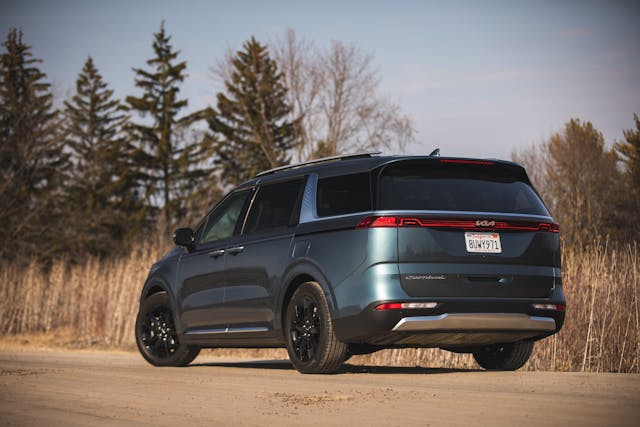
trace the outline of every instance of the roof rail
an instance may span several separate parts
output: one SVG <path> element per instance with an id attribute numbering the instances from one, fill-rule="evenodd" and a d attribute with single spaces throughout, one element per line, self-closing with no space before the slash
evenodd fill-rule
<path id="1" fill-rule="evenodd" d="M 311 160 L 304 162 L 296 164 L 283 166 L 264 171 L 257 174 L 256 177 L 262 176 L 285 170 L 292 169 L 313 164 L 342 160 L 372 157 L 381 154 L 381 152 L 360 152 L 362 153 L 357 153 L 345 155 L 340 155 L 327 157 Z"/>

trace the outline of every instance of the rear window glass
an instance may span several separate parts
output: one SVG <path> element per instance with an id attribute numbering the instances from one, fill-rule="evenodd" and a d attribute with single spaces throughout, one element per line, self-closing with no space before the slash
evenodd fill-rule
<path id="1" fill-rule="evenodd" d="M 541 200 L 530 186 L 508 171 L 496 166 L 476 165 L 443 165 L 432 162 L 414 163 L 393 165 L 384 169 L 379 182 L 379 210 L 428 210 L 498 212 L 543 215 L 549 214 Z"/>
<path id="2" fill-rule="evenodd" d="M 318 183 L 317 194 L 317 212 L 320 217 L 350 214 L 352 213 L 363 212 L 371 210 L 370 178 L 368 173 L 361 173 L 320 179 Z"/>

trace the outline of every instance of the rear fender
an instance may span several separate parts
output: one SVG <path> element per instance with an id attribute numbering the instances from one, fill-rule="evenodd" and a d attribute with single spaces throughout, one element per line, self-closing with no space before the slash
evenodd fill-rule
<path id="1" fill-rule="evenodd" d="M 275 321 L 274 328 L 277 334 L 281 335 L 287 301 L 285 299 L 290 294 L 289 290 L 294 286 L 300 285 L 295 279 L 307 276 L 309 280 L 317 282 L 321 287 L 324 293 L 332 318 L 336 316 L 337 310 L 337 304 L 331 283 L 320 267 L 311 258 L 299 258 L 289 266 L 283 275 L 282 285 L 277 296 Z"/>

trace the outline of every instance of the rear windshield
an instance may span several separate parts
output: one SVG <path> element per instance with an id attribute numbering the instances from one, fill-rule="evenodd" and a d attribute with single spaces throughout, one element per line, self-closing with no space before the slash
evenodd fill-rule
<path id="1" fill-rule="evenodd" d="M 379 182 L 379 195 L 378 210 L 433 210 L 456 211 L 497 212 L 544 215 L 550 215 L 538 196 L 528 184 L 508 170 L 495 165 L 463 165 L 441 164 L 434 162 L 397 163 L 384 169 Z"/>

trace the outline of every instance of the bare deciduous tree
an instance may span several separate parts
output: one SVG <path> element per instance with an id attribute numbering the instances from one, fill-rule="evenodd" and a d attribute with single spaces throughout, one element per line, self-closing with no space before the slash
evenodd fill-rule
<path id="1" fill-rule="evenodd" d="M 545 201 L 550 200 L 549 189 L 549 183 L 546 172 L 547 171 L 548 155 L 545 143 L 541 142 L 540 144 L 533 144 L 521 150 L 514 150 L 512 153 L 512 160 L 523 165 L 534 187 Z"/>
<path id="2" fill-rule="evenodd" d="M 408 116 L 402 114 L 400 107 L 379 93 L 380 77 L 373 65 L 373 55 L 365 52 L 355 44 L 348 44 L 333 40 L 328 49 L 318 49 L 313 42 L 298 38 L 291 28 L 284 38 L 275 42 L 275 55 L 284 73 L 289 90 L 290 104 L 293 108 L 292 117 L 304 117 L 302 124 L 302 145 L 297 150 L 298 160 L 369 150 L 401 150 L 413 139 L 415 131 Z"/>
<path id="3" fill-rule="evenodd" d="M 289 29 L 284 37 L 274 43 L 274 55 L 283 73 L 285 85 L 288 89 L 287 94 L 287 102 L 291 109 L 292 117 L 301 118 L 299 130 L 301 134 L 299 140 L 301 141 L 295 148 L 295 158 L 299 161 L 310 158 L 314 150 L 314 143 L 312 139 L 318 132 L 319 123 L 316 119 L 320 111 L 318 101 L 323 84 L 323 77 L 322 70 L 314 65 L 318 62 L 317 49 L 313 42 L 305 39 L 297 38 L 294 30 Z"/>
<path id="4" fill-rule="evenodd" d="M 333 40 L 328 48 L 321 49 L 311 40 L 298 37 L 293 29 L 289 29 L 283 37 L 277 39 L 270 44 L 270 49 L 282 71 L 287 92 L 287 103 L 291 107 L 290 121 L 300 121 L 298 143 L 293 149 L 292 158 L 298 161 L 347 153 L 377 150 L 402 151 L 416 134 L 409 116 L 403 114 L 399 106 L 380 93 L 380 76 L 373 64 L 373 55 L 364 51 L 356 45 Z M 228 49 L 227 54 L 211 71 L 213 76 L 220 81 L 228 81 L 233 67 L 233 50 Z"/>
<path id="5" fill-rule="evenodd" d="M 290 121 L 300 120 L 299 139 L 301 143 L 294 147 L 293 158 L 298 161 L 327 156 L 371 150 L 402 151 L 408 143 L 414 139 L 416 132 L 408 115 L 402 113 L 400 106 L 380 93 L 380 77 L 373 64 L 374 57 L 354 44 L 333 41 L 327 49 L 319 49 L 313 41 L 298 37 L 293 29 L 289 29 L 284 36 L 272 42 L 270 48 L 283 74 L 287 92 L 287 103 L 291 107 Z M 218 62 L 212 70 L 213 76 L 221 81 L 228 80 L 232 66 L 233 51 L 229 50 L 223 60 Z"/>

